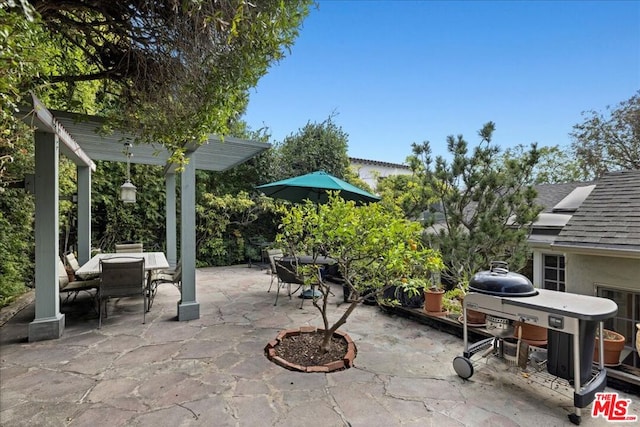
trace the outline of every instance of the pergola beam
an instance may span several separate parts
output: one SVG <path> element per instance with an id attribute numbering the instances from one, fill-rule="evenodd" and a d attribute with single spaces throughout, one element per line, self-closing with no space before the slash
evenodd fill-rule
<path id="1" fill-rule="evenodd" d="M 76 142 L 62 125 L 56 120 L 52 114 L 33 93 L 32 95 L 33 107 L 33 115 L 28 115 L 23 119 L 27 124 L 32 125 L 41 131 L 57 135 L 60 142 L 60 153 L 75 163 L 76 165 L 89 167 L 92 171 L 96 171 L 96 165 L 86 153 L 82 149 L 80 145 Z"/>

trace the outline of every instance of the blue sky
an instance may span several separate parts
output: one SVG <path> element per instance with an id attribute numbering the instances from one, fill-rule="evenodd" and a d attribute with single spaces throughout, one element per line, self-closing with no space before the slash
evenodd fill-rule
<path id="1" fill-rule="evenodd" d="M 337 114 L 334 120 L 349 136 L 349 156 L 402 164 L 411 151 L 411 142 L 430 141 L 434 154 L 446 155 L 446 136 L 462 134 L 472 146 L 478 143 L 477 132 L 487 120 L 497 123 L 493 142 L 504 148 L 538 141 L 539 146 L 570 145 L 569 133 L 574 125 L 583 121 L 581 112 L 587 110 L 605 111 L 605 107 L 629 99 L 640 87 L 640 1 L 634 1 L 341 1 L 319 1 L 319 8 L 311 11 L 290 54 L 271 68 L 250 93 L 250 102 L 244 119 L 253 130 L 268 126 L 274 141 L 281 141 L 288 135 L 295 133 L 308 122 L 322 122 L 333 113 Z"/>

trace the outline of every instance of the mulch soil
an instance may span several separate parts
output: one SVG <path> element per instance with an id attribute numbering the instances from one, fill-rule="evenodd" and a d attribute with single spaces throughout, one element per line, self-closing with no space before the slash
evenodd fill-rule
<path id="1" fill-rule="evenodd" d="M 321 365 L 343 359 L 347 352 L 348 346 L 347 342 L 341 337 L 331 337 L 329 350 L 326 352 L 321 349 L 323 337 L 323 333 L 318 331 L 310 333 L 304 333 L 297 335 L 285 336 L 280 343 L 274 347 L 277 356 L 291 363 L 306 367 L 310 366 Z"/>

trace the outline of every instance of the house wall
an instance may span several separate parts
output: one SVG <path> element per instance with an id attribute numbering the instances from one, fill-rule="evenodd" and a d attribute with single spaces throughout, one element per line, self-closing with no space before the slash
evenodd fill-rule
<path id="1" fill-rule="evenodd" d="M 411 170 L 397 167 L 393 167 L 381 165 L 374 165 L 364 164 L 356 162 L 352 162 L 350 166 L 357 171 L 359 177 L 368 184 L 371 188 L 375 190 L 377 185 L 377 177 L 387 177 L 392 175 L 411 174 Z"/>
<path id="2" fill-rule="evenodd" d="M 606 285 L 617 288 L 639 292 L 640 290 L 640 259 L 585 255 L 565 253 L 566 271 L 566 291 L 568 292 L 589 295 L 594 295 L 595 289 L 595 284 Z"/>

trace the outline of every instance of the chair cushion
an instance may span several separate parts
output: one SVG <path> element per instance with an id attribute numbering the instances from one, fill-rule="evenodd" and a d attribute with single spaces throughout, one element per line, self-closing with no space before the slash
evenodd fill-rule
<path id="1" fill-rule="evenodd" d="M 59 289 L 61 290 L 65 288 L 69 283 L 69 278 L 66 271 L 65 266 L 62 260 L 58 258 L 58 265 L 59 285 Z"/>
<path id="2" fill-rule="evenodd" d="M 66 253 L 65 257 L 67 261 L 67 264 L 71 267 L 74 272 L 78 270 L 80 266 L 73 252 L 71 252 L 67 254 Z"/>
<path id="3" fill-rule="evenodd" d="M 62 290 L 65 292 L 71 292 L 85 290 L 94 289 L 98 289 L 100 285 L 100 279 L 94 279 L 90 280 L 74 281 L 68 283 L 68 285 Z"/>

